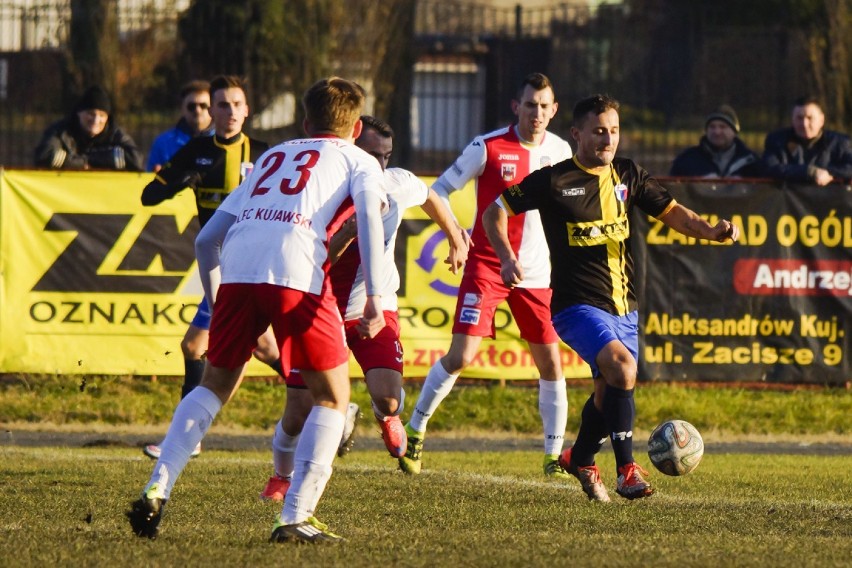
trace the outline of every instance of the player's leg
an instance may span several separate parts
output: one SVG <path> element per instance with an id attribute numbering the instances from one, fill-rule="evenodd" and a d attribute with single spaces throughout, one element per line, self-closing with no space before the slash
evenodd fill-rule
<path id="1" fill-rule="evenodd" d="M 233 369 L 214 367 L 208 364 L 200 385 L 185 396 L 176 408 L 167 434 L 160 447 L 161 452 L 152 474 L 139 499 L 132 504 L 132 508 L 127 514 L 133 531 L 137 536 L 156 537 L 163 509 L 179 476 L 191 457 L 193 451 L 201 442 L 215 417 L 239 385 L 244 365 Z"/>
<path id="2" fill-rule="evenodd" d="M 184 380 L 181 390 L 181 399 L 185 398 L 194 388 L 200 384 L 204 370 L 205 363 L 203 358 L 208 348 L 210 319 L 212 317 L 205 297 L 200 303 L 195 315 L 186 332 L 181 342 L 181 349 L 184 359 L 184 365 L 185 369 Z M 143 447 L 143 453 L 154 459 L 160 458 L 161 444 L 150 444 Z M 193 449 L 192 457 L 198 456 L 201 451 L 200 445 Z"/>
<path id="3" fill-rule="evenodd" d="M 618 473 L 617 492 L 622 496 L 629 499 L 641 498 L 652 494 L 655 489 L 642 477 L 648 473 L 635 462 L 633 455 L 633 428 L 636 416 L 634 393 L 636 382 L 638 362 L 638 314 L 634 312 L 625 316 L 617 317 L 613 325 L 619 338 L 609 342 L 594 359 L 605 383 L 600 403 L 609 436 L 615 456 Z"/>
<path id="4" fill-rule="evenodd" d="M 276 300 L 276 317 L 272 324 L 275 335 L 282 344 L 287 338 L 290 354 L 281 351 L 286 373 L 290 365 L 298 367 L 314 401 L 314 405 L 306 419 L 295 450 L 293 478 L 271 538 L 275 542 L 294 540 L 316 541 L 318 535 L 324 540 L 339 539 L 320 524 L 313 517 L 318 502 L 332 473 L 332 464 L 337 452 L 343 430 L 350 393 L 348 370 L 348 352 L 339 313 L 330 291 L 315 295 L 282 288 Z"/>
<path id="5" fill-rule="evenodd" d="M 313 406 L 313 398 L 303 381 L 301 375 L 298 371 L 294 370 L 284 379 L 287 386 L 287 396 L 284 410 L 282 417 L 276 425 L 272 443 L 272 451 L 274 472 L 261 494 L 261 498 L 276 501 L 283 501 L 291 483 L 294 468 L 296 447 L 305 422 Z"/>
<path id="6" fill-rule="evenodd" d="M 608 431 L 601 404 L 606 383 L 601 376 L 596 361 L 597 354 L 608 344 L 617 337 L 610 324 L 611 316 L 599 309 L 584 305 L 574 305 L 554 315 L 553 324 L 560 338 L 567 344 L 590 365 L 594 379 L 594 391 L 582 408 L 580 427 L 572 446 L 562 452 L 559 463 L 567 471 L 579 479 L 584 491 L 590 499 L 598 501 L 610 501 L 595 461 L 595 456 L 600 450 L 608 435 Z"/>
<path id="7" fill-rule="evenodd" d="M 407 446 L 407 434 L 399 416 L 403 409 L 405 395 L 402 385 L 402 376 L 404 355 L 399 335 L 398 314 L 394 311 L 384 311 L 386 325 L 374 338 L 361 338 L 357 329 L 357 320 L 346 322 L 347 342 L 355 358 L 365 375 L 365 381 L 371 397 L 371 407 L 381 430 L 383 441 L 391 456 L 398 459 L 405 453 Z"/>
<path id="8" fill-rule="evenodd" d="M 280 351 L 271 328 L 269 328 L 259 337 L 257 346 L 253 352 L 253 356 L 260 361 L 267 364 L 271 368 L 279 375 L 283 377 L 280 358 Z"/>
<path id="9" fill-rule="evenodd" d="M 550 305 L 552 294 L 551 289 L 538 289 L 514 288 L 508 298 L 508 303 L 520 331 L 521 336 L 527 343 L 534 362 L 539 372 L 539 398 L 538 405 L 543 426 L 544 452 L 543 469 L 546 476 L 567 479 L 569 474 L 557 463 L 561 452 L 567 423 L 568 411 L 567 392 L 558 343 L 558 336 L 551 322 Z"/>

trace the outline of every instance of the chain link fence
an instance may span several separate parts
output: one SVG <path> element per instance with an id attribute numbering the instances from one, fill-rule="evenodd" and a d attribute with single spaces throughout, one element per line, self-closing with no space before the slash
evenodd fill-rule
<path id="1" fill-rule="evenodd" d="M 531 71 L 544 71 L 554 82 L 560 110 L 550 129 L 569 139 L 571 107 L 576 100 L 596 92 L 607 92 L 622 102 L 622 138 L 620 154 L 632 157 L 655 174 L 665 174 L 674 156 L 686 146 L 695 144 L 703 131 L 704 116 L 722 103 L 731 104 L 739 114 L 744 142 L 759 152 L 766 132 L 788 124 L 791 100 L 819 86 L 812 76 L 808 40 L 800 31 L 776 27 L 724 26 L 711 5 L 701 12 L 670 13 L 670 4 L 649 1 L 645 10 L 635 10 L 636 3 L 590 5 L 566 3 L 534 8 L 519 6 L 504 8 L 464 1 L 418 0 L 414 8 L 412 31 L 396 44 L 387 44 L 378 56 L 379 43 L 358 49 L 367 35 L 390 34 L 394 20 L 382 26 L 369 2 L 348 3 L 347 17 L 335 20 L 331 38 L 337 38 L 336 60 L 322 67 L 344 76 L 359 78 L 374 93 L 389 93 L 373 80 L 378 68 L 399 57 L 407 67 L 391 76 L 394 103 L 374 106 L 385 110 L 398 133 L 394 163 L 421 173 L 436 173 L 444 169 L 474 135 L 508 124 L 512 119 L 510 101 L 521 78 Z M 72 19 L 77 18 L 70 0 L 4 0 L 0 5 L 0 166 L 30 167 L 32 152 L 44 128 L 69 109 L 82 88 L 80 63 L 71 57 Z M 131 0 L 109 3 L 115 9 L 101 18 L 115 38 L 116 50 L 101 57 L 109 67 L 102 76 L 115 97 L 116 119 L 146 152 L 155 136 L 178 119 L 174 92 L 190 76 L 165 68 L 181 55 L 180 18 L 192 4 L 187 0 Z M 297 80 L 279 82 L 293 88 L 252 100 L 254 119 L 247 130 L 270 143 L 299 133 Z M 829 114 L 828 122 L 841 131 L 846 127 Z M 241 59 L 249 63 L 264 54 L 252 52 Z M 260 92 L 264 76 L 251 78 Z"/>

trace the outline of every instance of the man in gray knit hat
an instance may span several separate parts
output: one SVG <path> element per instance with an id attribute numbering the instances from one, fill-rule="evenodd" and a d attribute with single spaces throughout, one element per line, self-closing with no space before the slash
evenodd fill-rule
<path id="1" fill-rule="evenodd" d="M 674 159 L 670 172 L 670 176 L 682 176 L 712 178 L 751 177 L 761 177 L 764 173 L 760 157 L 739 139 L 740 124 L 734 109 L 728 105 L 722 105 L 708 115 L 705 120 L 705 133 L 700 140 L 698 145 L 686 149 Z"/>

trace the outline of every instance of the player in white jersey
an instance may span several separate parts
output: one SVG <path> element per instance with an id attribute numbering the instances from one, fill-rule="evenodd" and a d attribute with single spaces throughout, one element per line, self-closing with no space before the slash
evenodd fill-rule
<path id="1" fill-rule="evenodd" d="M 532 73 L 524 78 L 511 107 L 518 118 L 516 124 L 475 138 L 456 161 L 433 183 L 433 189 L 445 196 L 464 187 L 470 180 L 476 180 L 477 209 L 472 234 L 473 243 L 458 294 L 452 340 L 447 354 L 431 367 L 406 429 L 408 436 L 407 452 L 399 460 L 400 469 L 409 474 L 419 474 L 422 466 L 422 449 L 428 420 L 451 390 L 461 372 L 472 362 L 484 337 L 495 337 L 494 314 L 499 303 L 506 300 L 539 372 L 539 410 L 542 418 L 544 435 L 544 475 L 564 479 L 570 477 L 558 463 L 567 421 L 568 403 L 558 344 L 558 337 L 550 321 L 549 257 L 538 211 L 511 218 L 509 231 L 513 248 L 523 266 L 527 277 L 522 286 L 509 288 L 500 279 L 500 263 L 482 227 L 482 213 L 505 189 L 539 168 L 571 158 L 571 149 L 569 143 L 545 129 L 559 108 L 550 80 L 541 73 Z"/>
<path id="2" fill-rule="evenodd" d="M 380 426 L 384 443 L 391 456 L 398 458 L 404 454 L 407 444 L 407 436 L 399 417 L 404 405 L 403 376 L 403 352 L 400 338 L 397 309 L 397 291 L 401 282 L 394 257 L 397 232 L 408 207 L 420 206 L 434 220 L 447 236 L 450 246 L 450 254 L 446 261 L 451 271 L 455 274 L 467 259 L 467 243 L 452 214 L 437 194 L 410 172 L 399 168 L 386 168 L 392 152 L 393 131 L 387 123 L 366 115 L 362 120 L 365 126 L 356 144 L 378 160 L 384 171 L 385 185 L 389 206 L 382 216 L 385 244 L 380 288 L 386 325 L 375 337 L 366 339 L 360 337 L 355 328 L 366 298 L 366 290 L 358 250 L 351 242 L 356 238 L 354 216 L 330 240 L 330 254 L 335 261 L 329 274 L 347 330 L 347 342 L 364 373 L 375 417 Z M 299 373 L 292 373 L 285 378 L 288 394 L 284 414 L 275 431 L 272 444 L 274 472 L 261 494 L 264 499 L 282 500 L 290 485 L 293 468 L 293 451 L 311 402 L 309 393 L 299 389 L 301 378 Z"/>
<path id="3" fill-rule="evenodd" d="M 326 273 L 329 238 L 354 208 L 359 215 L 359 247 L 364 267 L 367 297 L 357 330 L 365 337 L 373 337 L 385 326 L 378 286 L 382 249 L 381 207 L 386 204 L 381 169 L 374 159 L 351 142 L 360 134 L 365 92 L 358 84 L 334 76 L 315 83 L 303 96 L 307 139 L 283 142 L 263 154 L 233 200 L 236 217 L 218 255 L 196 249 L 204 292 L 214 303 L 208 358 L 201 385 L 188 394 L 177 407 L 151 478 L 128 515 L 134 534 L 155 538 L 165 504 L 195 445 L 203 438 L 216 414 L 235 392 L 258 337 L 271 325 L 280 350 L 283 371 L 299 367 L 315 401 L 297 446 L 293 482 L 271 536 L 271 541 L 341 541 L 312 515 L 332 473 L 332 465 L 342 433 L 349 396 L 348 356 L 342 322 Z M 221 283 L 216 281 L 221 263 Z"/>

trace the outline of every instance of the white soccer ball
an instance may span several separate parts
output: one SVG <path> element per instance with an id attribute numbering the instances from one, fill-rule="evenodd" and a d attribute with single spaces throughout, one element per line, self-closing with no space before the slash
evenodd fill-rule
<path id="1" fill-rule="evenodd" d="M 651 434 L 648 443 L 648 453 L 650 460 L 659 471 L 669 476 L 679 476 L 688 474 L 698 466 L 704 453 L 704 443 L 699 431 L 691 424 L 682 420 L 669 420 L 657 426 Z"/>

